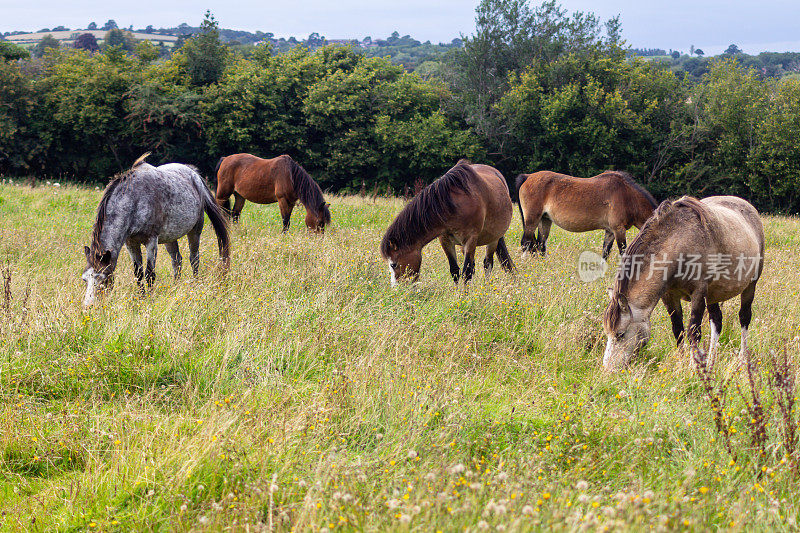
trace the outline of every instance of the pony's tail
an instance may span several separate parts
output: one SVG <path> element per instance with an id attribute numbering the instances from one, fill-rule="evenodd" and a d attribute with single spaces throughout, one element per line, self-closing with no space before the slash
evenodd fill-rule
<path id="1" fill-rule="evenodd" d="M 230 237 L 227 219 L 221 208 L 217 204 L 214 198 L 207 187 L 202 182 L 201 178 L 197 174 L 195 181 L 198 191 L 201 195 L 203 200 L 203 208 L 209 219 L 218 238 L 219 250 L 224 269 L 228 267 L 230 262 Z"/>
<path id="2" fill-rule="evenodd" d="M 222 156 L 224 157 L 220 157 L 215 167 L 214 172 L 214 177 L 217 184 L 218 184 L 219 180 L 218 174 L 222 163 L 226 157 Z"/>
<path id="3" fill-rule="evenodd" d="M 311 177 L 303 167 L 287 155 L 285 157 L 288 162 L 292 183 L 296 196 L 307 209 L 318 211 L 325 225 L 330 224 L 330 212 L 326 203 L 320 187 Z"/>
<path id="4" fill-rule="evenodd" d="M 522 185 L 527 179 L 529 175 L 521 174 L 517 176 L 515 182 L 515 186 L 517 198 L 518 206 L 521 218 L 523 230 L 525 225 L 525 218 L 523 210 L 521 203 L 519 192 Z"/>
<path id="5" fill-rule="evenodd" d="M 147 152 L 143 154 L 138 158 L 137 158 L 131 166 L 131 170 L 134 169 L 144 163 L 145 163 L 146 159 L 151 155 L 151 152 Z"/>

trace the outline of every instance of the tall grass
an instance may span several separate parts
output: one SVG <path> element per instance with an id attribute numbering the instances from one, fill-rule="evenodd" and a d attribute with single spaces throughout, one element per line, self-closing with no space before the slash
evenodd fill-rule
<path id="1" fill-rule="evenodd" d="M 83 256 L 100 190 L 46 186 L 35 188 L 0 184 L 0 264 L 9 274 L 8 307 L 0 310 L 0 530 L 142 530 L 381 530 L 678 529 L 792 529 L 798 514 L 796 463 L 783 460 L 780 439 L 767 447 L 768 459 L 759 459 L 751 442 L 747 405 L 742 395 L 728 394 L 723 410 L 736 460 L 722 446 L 705 390 L 694 374 L 689 355 L 675 349 L 666 312 L 660 306 L 653 315 L 653 338 L 641 358 L 628 371 L 606 376 L 600 368 L 604 338 L 599 320 L 613 268 L 605 279 L 588 285 L 578 280 L 575 260 L 582 249 L 600 250 L 602 235 L 552 231 L 548 258 L 523 261 L 515 254 L 519 275 L 513 279 L 497 269 L 489 281 L 479 272 L 469 290 L 453 288 L 444 256 L 434 242 L 425 250 L 420 285 L 392 290 L 377 250 L 380 236 L 402 204 L 399 200 L 333 197 L 333 225 L 323 238 L 308 235 L 297 212 L 290 232 L 283 236 L 277 206 L 247 205 L 233 235 L 232 269 L 224 282 L 215 278 L 216 244 L 209 229 L 203 234 L 201 276 L 172 281 L 169 258 L 161 248 L 155 289 L 147 298 L 139 297 L 128 258 L 121 258 L 115 290 L 92 311 L 81 310 Z M 768 245 L 765 276 L 757 291 L 750 337 L 755 357 L 783 347 L 800 331 L 798 219 L 766 217 Z M 719 377 L 746 388 L 748 377 L 733 366 L 739 340 L 736 303 L 725 304 Z M 777 409 L 765 411 L 765 425 L 774 436 L 784 415 Z M 507 239 L 511 246 L 520 241 L 516 218 Z M 765 468 L 756 473 L 751 460 Z"/>

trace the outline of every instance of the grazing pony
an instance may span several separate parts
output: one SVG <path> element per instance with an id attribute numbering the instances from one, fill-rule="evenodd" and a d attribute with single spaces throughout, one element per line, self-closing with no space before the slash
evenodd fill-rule
<path id="1" fill-rule="evenodd" d="M 632 225 L 640 229 L 657 205 L 653 196 L 624 172 L 608 171 L 591 178 L 578 178 L 549 171 L 541 171 L 531 174 L 520 174 L 516 180 L 523 231 L 521 242 L 523 253 L 539 251 L 543 257 L 546 252 L 546 244 L 552 223 L 570 232 L 582 232 L 603 229 L 605 233 L 602 256 L 605 260 L 610 254 L 615 238 L 621 255 L 626 247 L 626 232 Z"/>
<path id="2" fill-rule="evenodd" d="M 493 266 L 493 255 L 496 253 L 502 267 L 509 272 L 515 271 L 503 237 L 509 226 L 512 217 L 513 209 L 507 184 L 501 173 L 493 167 L 485 165 L 473 165 L 462 159 L 443 176 L 424 189 L 406 205 L 386 231 L 381 243 L 381 254 L 389 264 L 392 286 L 396 285 L 398 279 L 418 280 L 423 247 L 437 236 L 448 259 L 451 275 L 456 285 L 461 275 L 456 258 L 456 245 L 460 245 L 464 254 L 463 277 L 466 284 L 474 274 L 476 246 L 486 245 L 485 271 L 488 277 Z"/>
<path id="3" fill-rule="evenodd" d="M 660 299 L 664 302 L 671 320 L 673 333 L 680 346 L 684 335 L 681 300 L 689 300 L 691 309 L 688 335 L 693 356 L 702 356 L 699 346 L 701 334 L 701 324 L 706 308 L 709 312 L 711 333 L 708 368 L 713 368 L 715 350 L 722 326 L 721 303 L 741 294 L 739 317 L 741 328 L 740 360 L 744 358 L 747 349 L 746 342 L 756 284 L 762 272 L 765 242 L 762 222 L 756 209 L 743 199 L 731 196 L 717 196 L 699 200 L 689 197 L 663 202 L 644 226 L 622 258 L 614 286 L 610 291 L 610 302 L 604 314 L 604 329 L 608 340 L 602 365 L 610 371 L 626 365 L 636 351 L 648 341 L 650 334 L 649 317 Z"/>
<path id="4" fill-rule="evenodd" d="M 85 247 L 87 265 L 81 277 L 88 283 L 83 303 L 87 307 L 94 303 L 97 295 L 113 285 L 113 276 L 121 248 L 124 243 L 133 262 L 134 273 L 140 288 L 144 293 L 143 277 L 150 288 L 154 282 L 157 245 L 162 242 L 171 256 L 175 278 L 179 277 L 182 261 L 177 239 L 187 234 L 189 246 L 189 257 L 194 276 L 198 274 L 200 237 L 204 223 L 204 211 L 208 216 L 219 240 L 219 250 L 223 265 L 227 267 L 229 260 L 229 238 L 226 220 L 194 166 L 173 163 L 155 167 L 145 162 L 146 154 L 136 161 L 129 170 L 116 176 L 105 189 L 98 208 L 90 245 Z M 145 246 L 147 253 L 147 264 L 144 270 L 141 245 Z"/>
<path id="5" fill-rule="evenodd" d="M 278 202 L 283 223 L 283 231 L 288 232 L 292 210 L 298 200 L 306 207 L 305 222 L 310 231 L 322 233 L 331 219 L 329 204 L 325 202 L 322 191 L 319 186 L 304 169 L 288 155 L 282 155 L 272 159 L 263 159 L 250 154 L 240 153 L 221 158 L 215 171 L 217 178 L 216 200 L 219 206 L 231 214 L 234 222 L 238 221 L 242 209 L 246 200 L 260 204 L 266 204 Z M 232 194 L 236 198 L 231 212 L 229 199 Z"/>

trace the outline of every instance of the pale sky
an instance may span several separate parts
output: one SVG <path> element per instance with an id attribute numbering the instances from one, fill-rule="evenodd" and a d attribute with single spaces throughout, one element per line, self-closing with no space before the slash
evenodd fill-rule
<path id="1" fill-rule="evenodd" d="M 395 30 L 423 41 L 448 42 L 462 33 L 469 34 L 473 30 L 476 0 L 259 0 L 231 1 L 207 0 L 203 3 L 192 0 L 105 0 L 101 2 L 50 0 L 0 0 L 0 32 L 16 30 L 35 30 L 62 25 L 72 28 L 85 28 L 91 20 L 101 25 L 111 17 L 122 27 L 176 26 L 182 22 L 198 25 L 206 8 L 210 8 L 223 27 L 253 31 L 260 30 L 282 36 L 304 37 L 315 31 L 329 38 L 384 38 Z M 655 2 L 646 0 L 562 0 L 562 5 L 569 10 L 593 11 L 603 18 L 621 14 L 624 38 L 633 46 L 688 51 L 690 44 L 703 49 L 707 55 L 720 52 L 733 42 L 748 52 L 800 50 L 800 0 L 731 1 L 727 0 L 672 0 Z"/>

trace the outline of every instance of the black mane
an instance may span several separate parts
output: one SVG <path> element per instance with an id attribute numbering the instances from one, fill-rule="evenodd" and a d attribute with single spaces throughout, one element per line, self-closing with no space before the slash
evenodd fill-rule
<path id="1" fill-rule="evenodd" d="M 321 189 L 317 183 L 313 180 L 306 170 L 290 157 L 286 156 L 289 162 L 292 183 L 296 196 L 306 208 L 316 211 L 318 216 L 322 219 L 324 225 L 329 224 L 331 219 L 330 211 L 326 203 Z"/>
<path id="2" fill-rule="evenodd" d="M 382 240 L 380 249 L 384 257 L 388 257 L 391 248 L 401 249 L 410 246 L 431 229 L 442 224 L 457 211 L 452 199 L 452 192 L 458 190 L 469 193 L 477 176 L 467 160 L 462 159 L 444 175 L 425 188 L 404 207 L 387 230 Z"/>

